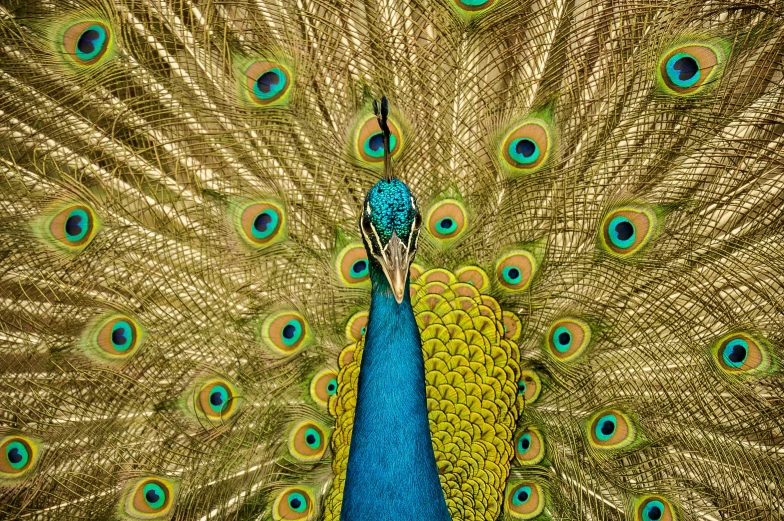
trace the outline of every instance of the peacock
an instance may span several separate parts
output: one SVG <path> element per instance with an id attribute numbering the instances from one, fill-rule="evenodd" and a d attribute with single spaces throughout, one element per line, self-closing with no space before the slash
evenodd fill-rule
<path id="1" fill-rule="evenodd" d="M 12 520 L 557 521 L 784 520 L 784 4 L 775 0 L 1 0 L 0 19 L 0 518 Z"/>

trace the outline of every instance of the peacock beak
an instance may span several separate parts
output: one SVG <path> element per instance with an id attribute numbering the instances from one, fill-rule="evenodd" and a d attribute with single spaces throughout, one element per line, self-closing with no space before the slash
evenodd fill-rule
<path id="1" fill-rule="evenodd" d="M 409 249 L 399 238 L 396 233 L 393 233 L 383 253 L 380 263 L 398 304 L 402 303 L 409 270 L 410 263 L 413 259 L 415 251 L 409 251 Z"/>

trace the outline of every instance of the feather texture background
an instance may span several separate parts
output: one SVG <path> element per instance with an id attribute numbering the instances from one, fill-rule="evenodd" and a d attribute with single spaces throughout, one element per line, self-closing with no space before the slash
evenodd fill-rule
<path id="1" fill-rule="evenodd" d="M 488 278 L 482 291 L 501 305 L 495 324 L 516 315 L 524 403 L 513 443 L 526 433 L 542 443 L 544 459 L 529 465 L 522 454 L 511 460 L 500 516 L 521 517 L 512 501 L 522 485 L 544 505 L 539 517 L 600 520 L 644 519 L 654 497 L 674 519 L 769 520 L 784 518 L 784 395 L 779 364 L 784 343 L 784 82 L 784 10 L 780 2 L 590 0 L 457 2 L 424 0 L 215 2 L 140 0 L 66 2 L 0 1 L 0 436 L 0 517 L 11 519 L 104 519 L 147 516 L 180 519 L 295 519 L 322 516 L 333 476 L 332 417 L 312 387 L 325 370 L 337 378 L 342 350 L 359 339 L 345 333 L 351 317 L 369 307 L 369 282 L 346 277 L 342 262 L 361 242 L 357 225 L 365 192 L 381 177 L 381 162 L 365 149 L 373 97 L 389 96 L 398 142 L 393 154 L 395 172 L 416 194 L 425 222 L 414 269 L 481 267 Z M 320 458 L 297 457 L 290 441 L 303 422 L 322 430 Z M 167 498 L 160 512 L 130 514 L 137 491 L 151 485 Z M 611 447 L 595 436 L 609 413 L 615 422 L 630 425 L 630 439 Z M 558 327 L 590 339 L 579 348 L 557 349 Z M 464 221 L 459 232 L 440 233 L 431 215 Z M 260 238 L 246 225 L 265 210 L 271 232 Z M 280 510 L 292 493 L 301 495 L 305 513 Z M 616 230 L 628 220 L 639 234 L 629 246 Z M 301 329 L 294 346 L 282 342 L 287 325 Z M 217 385 L 223 401 L 209 409 Z"/>

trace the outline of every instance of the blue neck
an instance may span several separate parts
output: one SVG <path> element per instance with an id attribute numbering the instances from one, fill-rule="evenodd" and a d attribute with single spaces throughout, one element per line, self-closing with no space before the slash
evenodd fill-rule
<path id="1" fill-rule="evenodd" d="M 372 294 L 370 311 L 360 369 L 355 422 L 353 428 L 340 521 L 451 521 L 440 483 L 429 430 L 421 340 L 411 305 L 408 284 L 401 305 L 397 303 L 381 270 L 371 265 Z"/>

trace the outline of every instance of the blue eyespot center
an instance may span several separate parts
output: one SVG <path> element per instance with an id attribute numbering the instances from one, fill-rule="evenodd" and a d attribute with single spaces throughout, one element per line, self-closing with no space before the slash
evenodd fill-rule
<path id="1" fill-rule="evenodd" d="M 518 452 L 522 454 L 526 453 L 529 449 L 531 445 L 531 434 L 523 434 L 518 441 Z"/>
<path id="2" fill-rule="evenodd" d="M 337 391 L 337 387 L 338 387 L 336 379 L 331 379 L 333 380 L 330 380 L 327 386 L 327 391 L 329 395 L 334 395 Z"/>
<path id="3" fill-rule="evenodd" d="M 295 344 L 300 338 L 302 334 L 302 326 L 297 319 L 292 319 L 287 322 L 282 329 L 282 339 L 283 343 L 287 346 L 291 346 Z"/>
<path id="4" fill-rule="evenodd" d="M 597 438 L 602 441 L 607 441 L 612 437 L 616 430 L 616 420 L 613 414 L 609 414 L 601 417 L 596 425 L 595 432 Z"/>
<path id="5" fill-rule="evenodd" d="M 519 383 L 518 381 L 518 394 L 525 394 L 527 387 L 524 381 L 520 381 Z"/>
<path id="6" fill-rule="evenodd" d="M 113 347 L 118 351 L 125 351 L 131 347 L 133 340 L 133 336 L 132 329 L 129 323 L 125 321 L 117 321 L 112 328 L 111 339 Z"/>
<path id="7" fill-rule="evenodd" d="M 525 504 L 529 499 L 531 495 L 531 487 L 527 486 L 523 486 L 516 491 L 513 497 L 512 501 L 513 505 L 518 506 Z"/>
<path id="8" fill-rule="evenodd" d="M 270 236 L 276 230 L 279 220 L 279 216 L 273 209 L 266 209 L 258 214 L 253 221 L 251 232 L 254 237 L 258 239 L 264 239 Z"/>
<path id="9" fill-rule="evenodd" d="M 82 240 L 87 233 L 88 229 L 89 218 L 86 211 L 79 209 L 74 209 L 69 214 L 65 223 L 64 229 L 67 239 L 72 242 L 76 242 Z"/>
<path id="10" fill-rule="evenodd" d="M 516 284 L 520 283 L 522 279 L 522 275 L 520 270 L 516 267 L 512 266 L 508 266 L 503 269 L 502 273 L 505 281 L 510 284 Z"/>
<path id="11" fill-rule="evenodd" d="M 290 508 L 296 512 L 302 512 L 306 509 L 307 503 L 305 498 L 301 493 L 294 492 L 289 495 L 288 502 Z"/>
<path id="12" fill-rule="evenodd" d="M 736 368 L 741 367 L 746 360 L 748 355 L 748 344 L 744 339 L 737 338 L 727 343 L 723 350 L 723 355 L 724 361 L 728 366 Z"/>
<path id="13" fill-rule="evenodd" d="M 97 25 L 91 25 L 78 37 L 76 48 L 76 53 L 79 59 L 86 61 L 93 59 L 102 51 L 106 38 L 106 31 L 101 27 Z"/>
<path id="14" fill-rule="evenodd" d="M 149 483 L 144 486 L 143 492 L 145 500 L 149 506 L 155 509 L 161 508 L 164 504 L 166 495 L 162 488 L 158 485 L 154 483 Z"/>
<path id="15" fill-rule="evenodd" d="M 566 327 L 561 326 L 556 329 L 553 334 L 554 346 L 559 352 L 564 353 L 568 351 L 571 346 L 572 342 L 572 335 Z"/>
<path id="16" fill-rule="evenodd" d="M 223 385 L 215 385 L 210 392 L 209 400 L 211 409 L 218 413 L 223 412 L 228 406 L 229 398 L 230 396 L 228 390 Z"/>
<path id="17" fill-rule="evenodd" d="M 351 270 L 351 275 L 356 278 L 361 278 L 367 275 L 369 270 L 369 266 L 367 260 L 363 259 L 355 261 L 352 265 Z"/>
<path id="18" fill-rule="evenodd" d="M 513 140 L 510 144 L 508 152 L 514 161 L 521 164 L 529 164 L 533 163 L 539 159 L 540 153 L 538 145 L 532 140 L 528 138 L 521 138 Z"/>
<path id="19" fill-rule="evenodd" d="M 6 457 L 12 468 L 16 470 L 22 469 L 29 462 L 29 451 L 22 442 L 14 441 L 7 445 L 6 450 Z"/>
<path id="20" fill-rule="evenodd" d="M 648 521 L 659 521 L 661 518 L 665 509 L 663 503 L 660 501 L 650 501 L 646 506 L 644 510 L 645 520 Z"/>
<path id="21" fill-rule="evenodd" d="M 610 239 L 613 245 L 619 248 L 628 248 L 633 245 L 636 235 L 636 230 L 632 222 L 624 216 L 617 216 L 612 219 L 609 225 L 609 232 Z"/>
<path id="22" fill-rule="evenodd" d="M 272 71 L 268 71 L 260 76 L 257 81 L 257 84 L 260 91 L 264 93 L 269 93 L 276 86 L 280 83 L 280 76 L 276 72 Z"/>
<path id="23" fill-rule="evenodd" d="M 360 331 L 363 336 L 366 332 L 366 326 L 363 326 Z"/>
<path id="24" fill-rule="evenodd" d="M 321 438 L 320 434 L 316 430 L 312 428 L 308 428 L 305 433 L 305 440 L 308 446 L 315 449 L 321 446 Z"/>
<path id="25" fill-rule="evenodd" d="M 272 98 L 281 93 L 281 92 L 286 86 L 286 77 L 282 70 L 278 68 L 273 68 L 261 74 L 257 79 L 253 88 L 254 94 L 260 99 L 264 100 Z"/>
<path id="26" fill-rule="evenodd" d="M 8 460 L 12 463 L 18 463 L 22 461 L 23 457 L 18 448 L 13 448 L 8 451 Z"/>
<path id="27" fill-rule="evenodd" d="M 700 69 L 699 64 L 694 57 L 686 53 L 677 53 L 668 60 L 666 66 L 667 74 L 670 80 L 674 84 L 678 87 L 687 88 L 694 86 L 700 80 Z"/>
<path id="28" fill-rule="evenodd" d="M 377 132 L 369 137 L 365 142 L 364 147 L 364 151 L 369 157 L 380 158 L 384 156 L 383 136 L 383 132 Z M 390 138 L 389 145 L 390 153 L 393 153 L 395 149 L 397 140 L 394 134 L 390 133 Z"/>
<path id="29" fill-rule="evenodd" d="M 453 219 L 449 217 L 444 217 L 437 222 L 435 227 L 437 232 L 444 234 L 449 234 L 454 232 L 457 228 L 457 222 Z"/>

